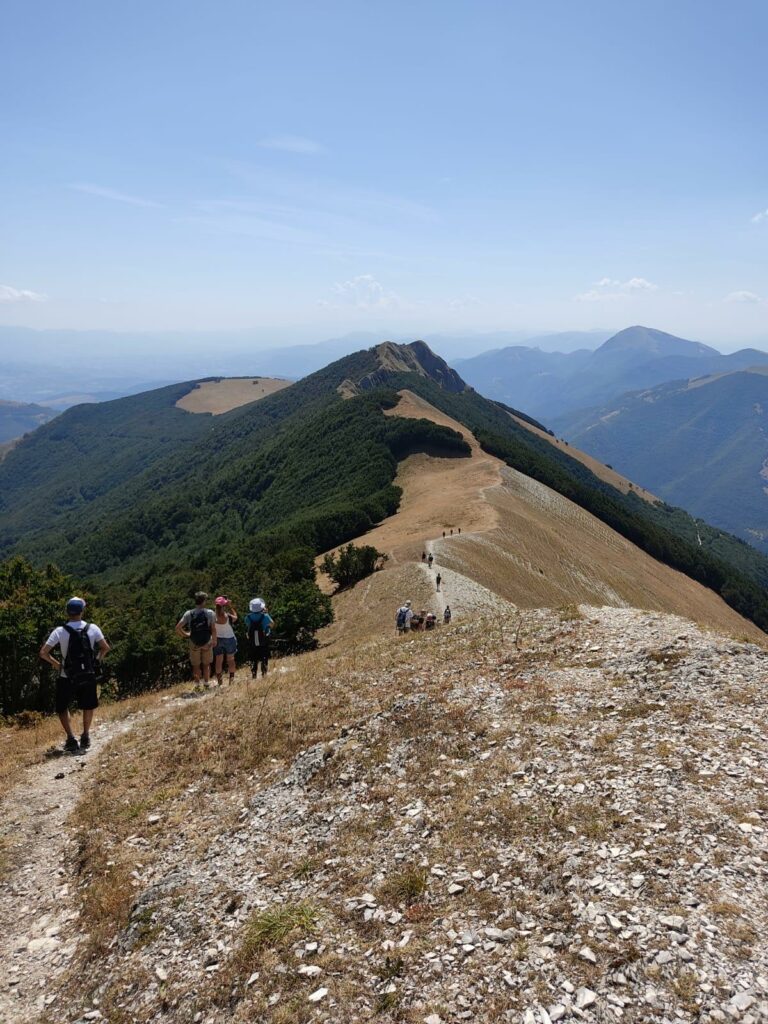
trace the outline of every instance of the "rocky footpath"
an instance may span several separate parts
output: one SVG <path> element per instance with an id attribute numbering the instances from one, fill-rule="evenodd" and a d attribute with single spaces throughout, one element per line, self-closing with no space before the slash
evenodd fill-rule
<path id="1" fill-rule="evenodd" d="M 67 1001 L 55 997 L 48 1019 L 222 1024 L 226 1021 L 325 1022 L 392 1021 L 637 1022 L 768 1021 L 766 724 L 768 655 L 757 646 L 709 633 L 682 619 L 623 608 L 524 612 L 379 642 L 359 667 L 327 675 L 321 685 L 350 694 L 350 719 L 330 724 L 327 739 L 284 762 L 278 758 L 215 793 L 195 784 L 141 821 L 120 846 L 135 862 L 131 916 L 98 962 L 90 962 L 87 997 L 69 979 Z M 291 700 L 288 680 L 279 699 Z"/>

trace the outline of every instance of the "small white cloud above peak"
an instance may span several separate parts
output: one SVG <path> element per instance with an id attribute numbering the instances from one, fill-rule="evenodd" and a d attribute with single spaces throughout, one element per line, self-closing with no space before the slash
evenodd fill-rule
<path id="1" fill-rule="evenodd" d="M 23 302 L 43 302 L 47 301 L 47 296 L 27 289 L 20 289 L 7 285 L 0 285 L 0 304 Z"/>
<path id="2" fill-rule="evenodd" d="M 67 186 L 72 190 L 134 206 L 150 208 L 160 208 L 162 204 L 146 199 L 121 192 L 110 188 L 88 183 L 74 183 Z"/>
<path id="3" fill-rule="evenodd" d="M 327 308 L 352 308 L 365 311 L 374 310 L 389 310 L 401 307 L 402 303 L 396 293 L 388 290 L 370 274 L 362 274 L 344 282 L 337 282 L 332 286 L 333 298 L 320 301 L 320 305 Z"/>
<path id="4" fill-rule="evenodd" d="M 658 285 L 642 277 L 633 277 L 625 281 L 603 277 L 589 290 L 576 296 L 576 300 L 591 302 L 616 300 L 643 293 L 654 292 L 658 290 Z"/>
<path id="5" fill-rule="evenodd" d="M 287 135 L 282 135 L 261 139 L 257 144 L 262 148 L 306 155 L 320 154 L 326 150 L 322 145 L 310 139 L 301 136 Z"/>
<path id="6" fill-rule="evenodd" d="M 759 304 L 764 301 L 760 296 L 748 290 L 738 290 L 728 294 L 723 301 L 728 303 Z"/>
<path id="7" fill-rule="evenodd" d="M 768 219 L 768 209 L 766 209 L 758 212 L 751 217 L 751 222 L 756 224 Z"/>

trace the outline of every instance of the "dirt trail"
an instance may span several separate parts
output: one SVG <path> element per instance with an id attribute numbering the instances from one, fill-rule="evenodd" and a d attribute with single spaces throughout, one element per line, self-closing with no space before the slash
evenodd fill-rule
<path id="1" fill-rule="evenodd" d="M 66 826 L 86 783 L 98 772 L 100 759 L 109 741 L 143 725 L 147 720 L 189 703 L 181 696 L 162 698 L 156 709 L 137 711 L 124 719 L 99 723 L 97 716 L 92 748 L 85 754 L 52 756 L 26 771 L 22 779 L 3 797 L 0 827 L 0 960 L 4 970 L 0 978 L 0 1024 L 29 1024 L 54 1003 L 54 983 L 70 966 L 78 947 L 78 938 L 87 933 L 87 927 L 71 928 L 80 915 L 73 899 L 76 885 L 69 866 L 74 861 L 74 838 Z M 199 698 L 205 700 L 217 693 L 215 689 Z M 63 1009 L 59 1018 L 69 1019 Z"/>

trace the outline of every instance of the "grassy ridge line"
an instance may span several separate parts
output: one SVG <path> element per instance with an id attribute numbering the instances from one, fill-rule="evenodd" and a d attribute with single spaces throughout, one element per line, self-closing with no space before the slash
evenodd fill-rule
<path id="1" fill-rule="evenodd" d="M 470 427 L 485 450 L 500 458 L 513 468 L 545 484 L 580 505 L 653 557 L 678 570 L 717 593 L 733 608 L 768 632 L 768 558 L 736 537 L 694 519 L 682 510 L 664 504 L 652 505 L 632 494 L 625 494 L 597 477 L 580 462 L 515 424 L 501 408 L 470 391 L 455 395 L 442 391 L 427 380 L 404 375 L 392 381 L 392 387 L 409 387 L 438 408 Z"/>

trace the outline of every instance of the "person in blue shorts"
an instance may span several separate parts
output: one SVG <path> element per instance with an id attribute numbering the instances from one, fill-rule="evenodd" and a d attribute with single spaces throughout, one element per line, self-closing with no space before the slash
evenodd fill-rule
<path id="1" fill-rule="evenodd" d="M 215 662 L 215 672 L 218 684 L 222 685 L 224 660 L 226 657 L 230 684 L 235 682 L 237 642 L 234 630 L 234 624 L 238 619 L 238 614 L 229 599 L 224 596 L 218 596 L 215 601 L 215 621 L 217 641 L 213 651 Z"/>

